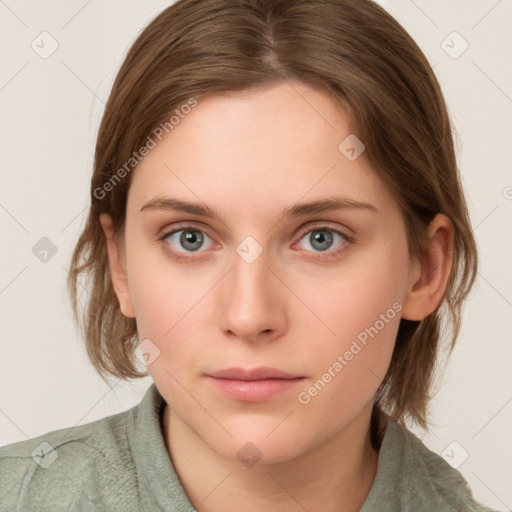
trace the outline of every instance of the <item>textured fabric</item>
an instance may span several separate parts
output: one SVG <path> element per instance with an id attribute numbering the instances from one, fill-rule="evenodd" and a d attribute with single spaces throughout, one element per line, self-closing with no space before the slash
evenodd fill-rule
<path id="1" fill-rule="evenodd" d="M 29 512 L 90 511 L 161 511 L 191 512 L 195 511 L 181 485 L 166 449 L 161 427 L 161 417 L 165 403 L 153 382 L 146 392 L 140 404 L 124 412 L 83 425 L 54 431 L 41 436 L 0 448 L 0 510 Z M 389 420 L 380 451 L 377 474 L 368 496 L 360 512 L 493 512 L 475 503 L 463 477 L 439 456 L 429 450 L 411 432 Z"/>

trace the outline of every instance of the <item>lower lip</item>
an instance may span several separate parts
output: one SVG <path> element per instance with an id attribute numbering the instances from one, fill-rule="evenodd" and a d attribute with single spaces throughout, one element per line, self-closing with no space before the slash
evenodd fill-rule
<path id="1" fill-rule="evenodd" d="M 304 380 L 304 378 L 286 379 L 277 379 L 247 380 L 227 379 L 208 377 L 214 385 L 227 396 L 235 400 L 250 402 L 262 402 L 270 399 L 292 389 Z"/>

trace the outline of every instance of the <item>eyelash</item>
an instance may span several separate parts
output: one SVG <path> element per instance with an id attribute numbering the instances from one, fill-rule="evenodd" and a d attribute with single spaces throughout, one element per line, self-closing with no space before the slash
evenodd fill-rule
<path id="1" fill-rule="evenodd" d="M 318 256 L 312 256 L 313 259 L 322 260 L 330 260 L 338 256 L 338 254 L 345 250 L 347 245 L 355 244 L 355 238 L 326 224 L 322 225 L 307 229 L 300 233 L 299 241 L 309 234 L 316 231 L 324 231 L 336 234 L 342 237 L 345 241 L 339 249 L 332 250 L 328 250 L 324 252 L 317 251 Z M 202 233 L 209 236 L 206 232 L 194 226 L 188 225 L 184 225 L 165 232 L 158 239 L 158 241 L 164 242 L 167 238 L 176 233 L 183 231 L 193 231 Z M 183 254 L 177 253 L 168 249 L 168 244 L 166 244 L 166 251 L 173 260 L 180 261 L 192 262 L 199 258 L 191 255 L 184 256 Z M 208 261 L 214 256 L 210 256 L 204 261 Z"/>

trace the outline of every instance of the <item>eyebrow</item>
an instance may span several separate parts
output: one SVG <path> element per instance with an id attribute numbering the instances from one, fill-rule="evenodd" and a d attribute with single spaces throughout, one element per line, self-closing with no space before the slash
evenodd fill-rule
<path id="1" fill-rule="evenodd" d="M 300 202 L 285 208 L 278 217 L 279 222 L 288 217 L 300 217 L 335 210 L 341 210 L 350 209 L 370 211 L 374 213 L 378 213 L 378 209 L 372 204 L 343 197 L 329 197 L 309 202 Z M 150 210 L 165 211 L 169 210 L 187 213 L 193 215 L 208 218 L 222 218 L 204 204 L 191 202 L 170 197 L 155 197 L 144 204 L 139 212 Z"/>

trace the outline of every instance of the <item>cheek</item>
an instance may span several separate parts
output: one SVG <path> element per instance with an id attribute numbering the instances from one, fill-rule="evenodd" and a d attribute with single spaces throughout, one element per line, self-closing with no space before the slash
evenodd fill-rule
<path id="1" fill-rule="evenodd" d="M 201 275 L 173 262 L 157 242 L 148 242 L 143 236 L 136 233 L 127 236 L 127 249 L 128 253 L 127 266 L 130 295 L 137 321 L 137 327 L 140 337 L 153 338 L 159 340 L 173 335 L 182 323 L 186 323 L 188 314 L 193 313 L 194 305 L 198 303 L 208 284 Z"/>
<path id="2" fill-rule="evenodd" d="M 207 338 L 206 330 L 211 318 L 205 308 L 211 300 L 211 294 L 215 292 L 215 285 L 219 278 L 215 272 L 198 272 L 192 268 L 171 262 L 165 254 L 154 249 L 143 249 L 134 244 L 128 262 L 129 288 L 136 318 L 139 340 L 149 339 L 157 348 L 155 349 L 159 356 L 148 368 L 155 381 L 165 379 L 168 386 L 174 387 L 172 376 L 176 377 L 179 382 L 185 382 L 189 377 L 187 371 L 198 366 L 205 348 L 200 346 L 201 340 Z"/>
<path id="3" fill-rule="evenodd" d="M 383 314 L 390 310 L 387 318 L 398 324 L 395 303 L 400 303 L 403 299 L 407 276 L 407 254 L 405 246 L 400 247 L 399 239 L 396 245 L 381 245 L 379 250 L 358 251 L 335 269 L 304 273 L 296 280 L 302 284 L 296 294 L 305 297 L 308 305 L 317 318 L 324 322 L 327 341 L 330 333 L 333 344 L 337 344 L 337 339 L 354 338 L 361 332 L 375 324 Z"/>
<path id="4" fill-rule="evenodd" d="M 362 254 L 330 277 L 317 282 L 326 283 L 321 288 L 313 285 L 315 281 L 313 275 L 311 282 L 304 282 L 303 293 L 309 288 L 308 303 L 312 310 L 317 312 L 324 325 L 320 329 L 325 333 L 318 342 L 311 345 L 310 352 L 315 354 L 313 387 L 306 391 L 303 402 L 315 400 L 318 406 L 324 406 L 334 414 L 341 409 L 346 412 L 370 400 L 386 374 L 392 355 L 400 321 L 404 288 L 406 281 L 407 256 L 406 247 L 397 243 L 394 247 L 390 245 L 377 253 Z M 318 332 L 318 320 L 307 321 L 311 333 L 315 324 Z"/>

